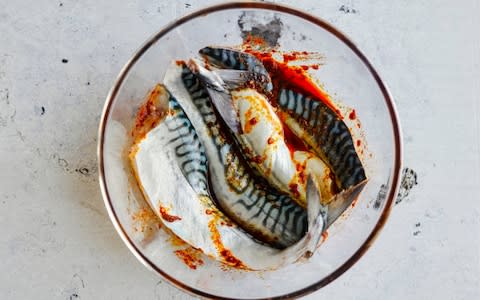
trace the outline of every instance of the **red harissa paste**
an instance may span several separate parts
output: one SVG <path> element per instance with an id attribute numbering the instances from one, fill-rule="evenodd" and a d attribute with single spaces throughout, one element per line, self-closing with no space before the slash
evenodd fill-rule
<path id="1" fill-rule="evenodd" d="M 257 57 L 263 64 L 271 77 L 274 89 L 269 97 L 269 102 L 275 107 L 277 107 L 277 101 L 280 88 L 286 88 L 310 97 L 314 99 L 322 102 L 335 112 L 340 119 L 343 119 L 340 111 L 332 102 L 327 94 L 318 87 L 313 81 L 305 68 L 301 66 L 294 66 L 288 65 L 288 62 L 295 60 L 297 52 L 283 54 L 284 62 L 281 62 L 272 57 L 273 52 L 258 52 L 248 47 L 245 51 Z M 309 147 L 286 126 L 285 121 L 285 115 L 278 111 L 276 112 L 282 122 L 285 140 L 292 156 L 294 151 L 306 151 Z"/>

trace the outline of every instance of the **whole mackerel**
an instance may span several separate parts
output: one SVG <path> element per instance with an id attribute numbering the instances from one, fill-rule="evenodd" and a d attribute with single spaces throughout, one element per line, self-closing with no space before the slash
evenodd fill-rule
<path id="1" fill-rule="evenodd" d="M 269 93 L 273 88 L 278 90 L 278 99 L 276 99 L 280 109 L 288 115 L 285 122 L 288 127 L 311 147 L 313 151 L 329 165 L 337 178 L 337 184 L 340 190 L 345 190 L 362 183 L 367 179 L 364 168 L 356 151 L 349 129 L 336 113 L 322 101 L 282 87 L 282 83 L 274 87 L 271 82 L 270 76 L 260 60 L 251 54 L 231 49 L 218 47 L 205 47 L 198 52 L 210 63 L 227 70 L 217 70 L 218 74 L 227 82 L 233 81 L 231 77 L 237 77 L 236 84 L 240 85 L 246 82 L 248 78 L 254 78 L 253 72 L 266 78 L 257 86 Z M 242 78 L 231 72 L 232 69 L 242 72 Z"/>
<path id="2" fill-rule="evenodd" d="M 252 78 L 256 78 L 251 73 L 256 72 L 267 78 L 260 81 L 255 81 L 254 85 L 261 91 L 271 95 L 277 95 L 277 99 L 272 99 L 277 103 L 279 112 L 284 116 L 282 119 L 292 132 L 306 143 L 316 155 L 320 157 L 330 168 L 335 175 L 336 185 L 341 192 L 331 199 L 322 199 L 328 206 L 327 228 L 347 209 L 362 190 L 367 181 L 365 170 L 355 148 L 350 131 L 341 118 L 329 107 L 319 99 L 315 99 L 292 90 L 285 88 L 283 81 L 274 82 L 277 86 L 273 86 L 268 72 L 263 65 L 261 61 L 251 54 L 227 48 L 205 47 L 199 51 L 208 63 L 212 62 L 216 66 L 224 69 L 214 70 L 224 81 L 231 86 L 241 87 Z M 274 64 L 272 71 L 277 72 Z"/>
<path id="3" fill-rule="evenodd" d="M 208 189 L 208 169 L 207 148 L 213 144 L 208 142 L 205 148 L 202 141 L 210 140 L 203 119 L 193 105 L 181 79 L 181 69 L 175 65 L 165 75 L 165 82 L 178 97 L 179 101 L 160 83 L 149 94 L 147 100 L 138 113 L 134 136 L 137 137 L 129 155 L 135 173 L 145 198 L 151 207 L 162 220 L 164 225 L 185 242 L 207 255 L 235 268 L 258 270 L 270 270 L 293 263 L 305 256 L 309 257 L 318 245 L 325 224 L 326 216 L 320 205 L 319 194 L 309 178 L 308 191 L 308 232 L 297 242 L 288 248 L 280 250 L 257 242 L 216 207 Z M 114 128 L 118 128 L 119 136 L 124 137 L 125 133 L 121 124 L 113 120 Z M 114 152 L 118 160 L 122 159 L 119 150 Z M 215 152 L 211 159 L 217 160 Z M 121 149 L 124 143 L 119 143 Z M 198 126 L 198 132 L 194 125 Z"/>
<path id="4" fill-rule="evenodd" d="M 182 79 L 186 88 L 190 94 L 194 104 L 201 114 L 203 125 L 207 127 L 210 137 L 203 141 L 209 162 L 209 175 L 212 189 L 220 206 L 226 214 L 248 232 L 258 239 L 278 248 L 285 248 L 294 244 L 304 236 L 307 230 L 307 212 L 288 196 L 260 183 L 252 174 L 252 170 L 239 153 L 236 146 L 225 133 L 222 129 L 212 106 L 207 89 L 203 86 L 198 78 L 188 67 L 184 66 L 182 72 Z"/>

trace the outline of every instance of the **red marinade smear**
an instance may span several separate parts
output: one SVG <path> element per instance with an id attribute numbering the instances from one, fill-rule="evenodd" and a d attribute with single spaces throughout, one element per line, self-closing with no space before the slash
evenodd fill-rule
<path id="1" fill-rule="evenodd" d="M 192 246 L 188 248 L 182 250 L 178 250 L 174 251 L 174 252 L 178 258 L 182 260 L 190 269 L 196 270 L 198 266 L 200 266 L 204 264 L 203 260 L 197 256 L 200 254 Z"/>
<path id="2" fill-rule="evenodd" d="M 270 99 L 275 106 L 276 98 L 279 87 L 287 88 L 319 100 L 324 103 L 337 114 L 339 118 L 343 119 L 341 113 L 330 100 L 327 94 L 320 89 L 312 80 L 304 68 L 300 66 L 290 66 L 286 63 L 275 60 L 270 53 L 251 51 L 246 50 L 261 60 L 263 64 L 271 76 L 274 87 L 273 95 Z M 288 61 L 297 56 L 295 52 L 291 57 L 284 53 L 284 60 L 286 56 Z"/>
<path id="3" fill-rule="evenodd" d="M 303 140 L 298 137 L 292 132 L 288 126 L 284 125 L 284 121 L 283 124 L 283 128 L 285 141 L 289 149 L 292 156 L 294 151 L 307 151 L 308 149 Z"/>
<path id="4" fill-rule="evenodd" d="M 328 237 L 328 232 L 326 231 L 325 230 L 322 234 L 322 242 L 324 242 Z"/>
<path id="5" fill-rule="evenodd" d="M 291 53 L 287 53 L 283 54 L 283 57 L 284 63 L 288 63 L 289 61 L 293 61 L 297 59 L 297 52 L 293 52 Z"/>
<path id="6" fill-rule="evenodd" d="M 349 115 L 349 119 L 351 120 L 355 120 L 356 118 L 356 112 L 354 108 L 350 113 Z"/>
<path id="7" fill-rule="evenodd" d="M 289 189 L 293 194 L 295 197 L 299 197 L 300 195 L 300 194 L 298 190 L 298 184 L 292 183 L 288 185 Z"/>
<path id="8" fill-rule="evenodd" d="M 183 219 L 180 217 L 168 214 L 167 208 L 160 206 L 160 213 L 162 217 L 162 219 L 168 222 L 173 222 Z"/>

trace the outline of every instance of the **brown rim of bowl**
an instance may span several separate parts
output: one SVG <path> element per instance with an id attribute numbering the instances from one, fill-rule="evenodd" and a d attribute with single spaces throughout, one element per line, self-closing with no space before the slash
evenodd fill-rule
<path id="1" fill-rule="evenodd" d="M 336 270 L 315 284 L 287 294 L 263 299 L 285 299 L 301 297 L 320 289 L 336 279 L 356 263 L 366 252 L 374 242 L 387 220 L 392 208 L 393 201 L 397 194 L 401 168 L 402 150 L 401 132 L 395 105 L 392 97 L 387 87 L 366 57 L 347 36 L 323 20 L 288 6 L 262 2 L 230 2 L 204 8 L 187 15 L 171 23 L 147 40 L 125 65 L 118 76 L 114 85 L 107 96 L 99 128 L 98 158 L 99 162 L 99 181 L 106 208 L 113 224 L 122 239 L 129 249 L 144 265 L 157 272 L 170 283 L 186 292 L 201 297 L 221 299 L 237 299 L 235 298 L 226 298 L 204 292 L 184 284 L 164 272 L 143 255 L 128 236 L 120 223 L 117 215 L 113 208 L 108 189 L 106 185 L 103 153 L 106 123 L 113 102 L 123 82 L 131 68 L 146 51 L 163 36 L 178 26 L 195 18 L 214 12 L 233 9 L 249 9 L 253 8 L 286 13 L 306 20 L 328 31 L 346 44 L 365 64 L 376 81 L 383 94 L 389 112 L 393 127 L 395 150 L 394 167 L 390 176 L 391 185 L 386 204 L 378 222 L 368 237 L 359 249 L 345 262 Z"/>

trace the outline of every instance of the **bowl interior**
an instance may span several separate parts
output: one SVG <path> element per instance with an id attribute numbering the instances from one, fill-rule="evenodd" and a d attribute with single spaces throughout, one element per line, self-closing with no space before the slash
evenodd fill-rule
<path id="1" fill-rule="evenodd" d="M 127 65 L 109 96 L 101 126 L 99 151 L 102 186 L 106 203 L 115 226 L 130 249 L 142 262 L 182 288 L 199 295 L 232 298 L 260 298 L 303 294 L 322 287 L 345 271 L 365 252 L 387 217 L 397 185 L 400 167 L 400 135 L 393 105 L 385 88 L 362 54 L 342 35 L 323 22 L 290 9 L 263 3 L 253 5 L 244 3 L 219 6 L 187 17 L 171 25 L 148 41 Z M 295 264 L 275 271 L 258 272 L 229 270 L 209 258 L 203 257 L 204 264 L 193 270 L 185 265 L 173 252 L 177 249 L 167 233 L 158 229 L 158 221 L 137 191 L 126 156 L 126 149 L 131 142 L 129 135 L 138 108 L 148 91 L 157 83 L 162 81 L 166 68 L 172 61 L 197 56 L 198 49 L 210 45 L 234 46 L 242 44 L 242 33 L 273 21 L 280 28 L 277 42 L 281 51 L 297 50 L 321 53 L 323 65 L 312 74 L 339 105 L 356 141 L 361 140 L 358 150 L 367 172 L 369 180 L 354 207 L 349 209 L 328 231 L 328 237 L 309 261 Z M 358 119 L 351 121 L 348 115 L 354 107 Z"/>

